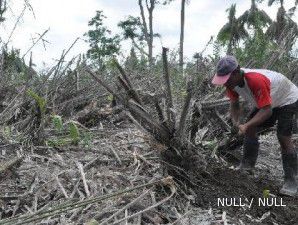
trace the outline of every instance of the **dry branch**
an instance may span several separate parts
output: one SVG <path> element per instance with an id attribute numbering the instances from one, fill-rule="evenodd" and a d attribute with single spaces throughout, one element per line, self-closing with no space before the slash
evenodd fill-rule
<path id="1" fill-rule="evenodd" d="M 127 220 L 142 214 L 155 208 L 166 202 L 173 197 L 176 192 L 176 189 L 174 184 L 170 184 L 169 186 L 171 190 L 171 191 L 170 195 L 163 199 L 153 205 L 148 207 L 145 209 L 131 215 L 123 218 L 114 222 L 115 223 L 111 223 L 113 224 L 111 225 L 118 224 L 123 221 L 126 220 Z"/>
<path id="2" fill-rule="evenodd" d="M 85 192 L 88 198 L 89 196 L 90 198 L 90 195 L 89 188 L 87 183 L 85 174 L 83 169 L 83 165 L 81 163 L 77 162 L 76 163 L 78 168 L 80 172 L 81 176 L 84 186 Z"/>
<path id="3" fill-rule="evenodd" d="M 163 142 L 168 143 L 168 142 L 170 138 L 170 134 L 167 128 L 157 122 L 149 113 L 145 111 L 137 105 L 138 104 L 132 101 L 129 101 L 127 105 L 128 108 L 131 112 L 134 117 L 139 121 L 143 121 L 145 126 L 146 124 L 148 127 L 146 128 L 150 130 L 148 131 L 155 136 L 159 141 Z"/>
<path id="4" fill-rule="evenodd" d="M 163 178 L 156 181 L 133 187 L 133 188 L 121 190 L 117 192 L 101 196 L 90 198 L 85 200 L 79 201 L 71 200 L 73 201 L 65 203 L 55 206 L 54 206 L 49 209 L 47 209 L 41 210 L 29 215 L 25 215 L 17 217 L 12 217 L 8 219 L 0 220 L 0 224 L 3 225 L 18 225 L 25 224 L 41 220 L 48 217 L 60 215 L 65 212 L 71 211 L 71 210 L 85 206 L 105 200 L 116 197 L 120 195 L 134 191 L 138 189 L 147 188 L 160 184 L 165 184 L 165 185 L 173 178 L 169 177 L 166 177 L 168 178 Z"/>
<path id="5" fill-rule="evenodd" d="M 48 29 L 43 32 L 37 40 L 33 42 L 32 46 L 26 51 L 22 57 L 23 59 L 28 53 L 28 51 L 29 53 L 39 41 L 42 40 L 42 39 L 50 29 L 49 27 Z"/>
<path id="6" fill-rule="evenodd" d="M 6 171 L 11 170 L 11 169 L 19 164 L 20 164 L 23 159 L 23 157 L 17 157 L 15 158 L 11 160 L 10 160 L 2 165 L 0 165 L 0 176 L 2 176 Z"/>
<path id="7" fill-rule="evenodd" d="M 114 63 L 115 63 L 117 68 L 122 76 L 122 78 L 118 77 L 119 80 L 121 84 L 125 89 L 128 93 L 131 98 L 132 98 L 141 105 L 142 105 L 142 102 L 140 98 L 135 89 L 134 89 L 132 84 L 128 76 L 125 72 L 123 68 L 121 66 L 116 59 L 114 59 Z"/>
<path id="8" fill-rule="evenodd" d="M 61 183 L 57 175 L 55 178 L 58 185 L 66 199 L 70 198 L 69 197 L 65 189 Z"/>
<path id="9" fill-rule="evenodd" d="M 191 100 L 192 96 L 192 86 L 190 82 L 188 83 L 187 94 L 185 98 L 184 104 L 181 115 L 179 123 L 179 126 L 176 134 L 180 139 L 181 140 L 183 139 L 184 135 L 185 128 L 187 115 L 189 110 Z"/>
<path id="10" fill-rule="evenodd" d="M 102 86 L 110 93 L 122 102 L 124 102 L 124 99 L 117 94 L 104 82 L 99 78 L 98 77 L 97 75 L 90 70 L 88 69 L 85 70 L 93 77 L 94 81 L 95 80 Z"/>
<path id="11" fill-rule="evenodd" d="M 100 224 L 100 225 L 109 224 L 108 222 L 112 219 L 117 217 L 118 216 L 124 211 L 125 211 L 131 207 L 131 206 L 135 204 L 139 201 L 143 199 L 152 189 L 149 189 L 143 193 L 138 197 L 128 204 L 113 214 L 108 218 L 101 223 Z"/>

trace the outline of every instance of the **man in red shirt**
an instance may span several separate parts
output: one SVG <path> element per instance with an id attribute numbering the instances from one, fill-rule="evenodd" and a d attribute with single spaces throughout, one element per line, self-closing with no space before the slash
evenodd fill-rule
<path id="1" fill-rule="evenodd" d="M 298 187 L 296 177 L 298 181 L 297 168 L 297 151 L 294 146 L 293 142 L 291 138 L 294 121 L 294 117 L 298 110 L 298 88 L 286 77 L 278 72 L 261 69 L 249 69 L 240 67 L 234 56 L 225 56 L 217 63 L 217 72 L 211 82 L 216 85 L 224 85 L 227 91 L 227 95 L 231 101 L 231 116 L 233 124 L 239 128 L 239 130 L 244 136 L 243 156 L 240 164 L 239 169 L 253 169 L 256 163 L 259 147 L 257 132 L 258 128 L 273 126 L 277 122 L 277 135 L 282 151 L 282 158 L 284 174 L 284 184 L 280 191 L 283 194 L 291 196 L 296 195 Z M 254 108 L 253 112 L 245 123 L 241 124 L 239 121 L 240 112 L 239 101 L 239 95 L 249 104 Z"/>

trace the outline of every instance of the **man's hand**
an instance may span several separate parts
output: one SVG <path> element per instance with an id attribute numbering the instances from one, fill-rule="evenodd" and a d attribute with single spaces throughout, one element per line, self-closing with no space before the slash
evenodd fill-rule
<path id="1" fill-rule="evenodd" d="M 239 127 L 238 129 L 239 124 L 233 124 L 231 128 L 231 134 L 233 135 L 237 135 L 239 132 Z"/>
<path id="2" fill-rule="evenodd" d="M 241 124 L 237 127 L 239 128 L 239 133 L 237 134 L 241 135 L 245 135 L 247 131 L 248 127 L 248 125 L 246 124 Z"/>

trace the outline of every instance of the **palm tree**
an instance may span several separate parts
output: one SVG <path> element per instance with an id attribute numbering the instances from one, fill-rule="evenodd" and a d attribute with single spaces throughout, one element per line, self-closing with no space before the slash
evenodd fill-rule
<path id="1" fill-rule="evenodd" d="M 248 37 L 248 34 L 243 25 L 235 16 L 236 12 L 236 4 L 232 4 L 231 7 L 226 10 L 229 13 L 228 18 L 228 22 L 222 27 L 217 36 L 217 38 L 221 43 L 225 45 L 227 44 L 228 46 L 227 50 L 227 54 L 231 54 L 232 52 L 232 47 L 236 45 L 242 39 Z"/>
<path id="2" fill-rule="evenodd" d="M 268 6 L 272 6 L 274 2 L 275 3 L 280 2 L 281 7 L 283 7 L 284 0 L 269 0 L 268 2 Z M 297 1 L 296 0 L 296 2 L 297 2 Z"/>
<path id="3" fill-rule="evenodd" d="M 256 4 L 256 0 L 251 0 L 251 5 L 250 9 L 245 11 L 239 18 L 239 22 L 240 21 L 248 26 L 248 28 L 252 27 L 256 30 L 260 30 L 264 27 L 271 24 L 272 22 L 271 18 L 269 17 L 265 11 L 258 9 Z"/>
<path id="4" fill-rule="evenodd" d="M 269 0 L 268 5 L 270 6 L 275 2 L 279 1 L 280 2 L 280 6 L 277 13 L 276 19 L 269 27 L 266 33 L 271 39 L 276 41 L 279 44 L 284 41 L 286 41 L 286 42 L 290 48 L 292 47 L 295 41 L 295 40 L 298 36 L 298 30 L 297 23 L 292 20 L 291 17 L 291 13 L 288 15 L 283 5 L 284 1 L 282 0 Z M 297 4 L 297 1 L 294 3 Z"/>

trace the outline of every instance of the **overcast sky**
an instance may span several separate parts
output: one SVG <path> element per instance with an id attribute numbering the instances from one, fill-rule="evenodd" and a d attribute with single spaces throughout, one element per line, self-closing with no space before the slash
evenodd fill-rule
<path id="1" fill-rule="evenodd" d="M 117 27 L 117 23 L 129 15 L 139 16 L 138 0 L 33 0 L 29 0 L 34 10 L 35 18 L 30 10 L 26 10 L 23 19 L 16 28 L 11 38 L 10 45 L 21 50 L 21 56 L 26 52 L 31 45 L 32 39 L 37 37 L 47 29 L 50 28 L 45 38 L 51 43 L 46 44 L 46 51 L 41 42 L 32 50 L 34 62 L 41 68 L 44 63 L 49 66 L 53 64 L 55 60 L 59 58 L 63 50 L 68 48 L 77 37 L 84 38 L 83 35 L 88 29 L 88 22 L 95 14 L 95 10 L 102 10 L 107 17 L 105 25 L 116 33 L 120 31 Z M 233 3 L 237 3 L 237 15 L 241 14 L 250 7 L 250 0 L 190 0 L 186 8 L 185 35 L 185 56 L 192 57 L 194 53 L 202 50 L 212 35 L 216 35 L 218 31 L 227 21 L 227 14 L 226 9 Z M 172 49 L 178 48 L 180 29 L 180 1 L 177 0 L 166 6 L 159 5 L 154 12 L 154 32 L 161 34 L 163 45 Z M 24 0 L 10 0 L 10 8 L 7 14 L 7 21 L 1 24 L 0 28 L 2 41 L 6 42 L 24 6 Z M 85 52 L 88 48 L 88 44 L 80 39 L 70 52 L 69 57 Z M 268 8 L 266 0 L 266 4 L 258 5 L 263 9 L 274 19 L 278 5 Z M 161 43 L 157 38 L 154 43 L 155 53 L 161 51 Z M 287 0 L 287 8 L 293 5 L 294 0 Z M 297 16 L 293 19 L 297 22 Z M 129 47 L 125 44 L 124 48 Z"/>

